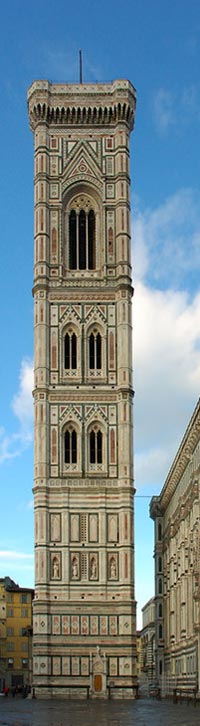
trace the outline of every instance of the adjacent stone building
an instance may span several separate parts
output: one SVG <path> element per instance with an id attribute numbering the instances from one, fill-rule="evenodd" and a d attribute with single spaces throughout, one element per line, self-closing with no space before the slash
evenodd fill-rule
<path id="1" fill-rule="evenodd" d="M 148 600 L 145 604 L 142 609 L 142 630 L 140 631 L 141 645 L 141 660 L 142 664 L 141 669 L 143 674 L 146 677 L 147 681 L 153 681 L 155 677 L 155 598 L 153 597 Z"/>
<path id="2" fill-rule="evenodd" d="M 134 124 L 135 90 L 129 81 L 117 80 L 109 84 L 52 84 L 47 81 L 35 81 L 27 92 L 30 125 L 34 135 L 35 157 L 35 249 L 34 272 L 35 340 L 35 469 L 34 492 L 35 514 L 35 588 L 34 611 L 34 683 L 37 695 L 76 696 L 86 695 L 108 697 L 110 687 L 116 697 L 134 697 L 137 683 L 136 664 L 136 638 L 134 582 L 134 541 L 133 522 L 134 500 L 133 475 L 132 298 L 130 248 L 130 197 L 129 136 Z"/>
<path id="3" fill-rule="evenodd" d="M 156 668 L 157 676 L 163 684 L 163 691 L 168 692 L 175 686 L 187 687 L 200 689 L 200 530 L 200 402 L 199 400 L 172 465 L 160 495 L 152 498 L 150 508 L 150 513 L 155 523 L 155 612 L 156 634 Z"/>

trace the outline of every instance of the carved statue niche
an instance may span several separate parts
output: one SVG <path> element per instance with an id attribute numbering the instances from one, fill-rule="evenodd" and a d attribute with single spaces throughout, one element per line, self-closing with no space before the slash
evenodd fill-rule
<path id="1" fill-rule="evenodd" d="M 52 578 L 55 579 L 59 579 L 60 577 L 60 562 L 58 556 L 54 556 L 52 559 Z"/>
<path id="2" fill-rule="evenodd" d="M 116 559 L 113 555 L 110 559 L 109 566 L 109 578 L 112 579 L 116 579 L 117 575 Z"/>
<path id="3" fill-rule="evenodd" d="M 76 556 L 75 555 L 72 559 L 72 579 L 74 580 L 78 578 L 79 574 L 79 567 L 78 560 Z"/>
<path id="4" fill-rule="evenodd" d="M 90 580 L 94 580 L 97 579 L 97 561 L 96 556 L 93 556 L 90 561 Z"/>

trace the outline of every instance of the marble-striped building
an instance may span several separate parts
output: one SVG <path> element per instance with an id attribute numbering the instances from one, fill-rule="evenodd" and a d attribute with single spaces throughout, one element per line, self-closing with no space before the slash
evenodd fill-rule
<path id="1" fill-rule="evenodd" d="M 123 695 L 134 697 L 137 685 L 136 664 L 136 636 L 134 582 L 134 538 L 133 523 L 134 501 L 133 472 L 132 305 L 130 246 L 130 195 L 129 136 L 134 124 L 135 90 L 128 80 L 118 80 L 108 84 L 52 84 L 47 81 L 35 81 L 28 90 L 28 106 L 30 125 L 34 135 L 35 237 L 34 280 L 35 341 L 34 386 L 35 436 L 34 502 L 35 512 L 35 583 L 33 651 L 33 679 L 37 695 L 74 696 L 108 697 L 110 687 L 117 698 Z"/>

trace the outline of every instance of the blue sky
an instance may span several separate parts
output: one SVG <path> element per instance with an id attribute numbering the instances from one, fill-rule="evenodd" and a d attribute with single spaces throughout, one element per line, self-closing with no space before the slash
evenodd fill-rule
<path id="1" fill-rule="evenodd" d="M 83 49 L 83 81 L 104 81 L 122 77 L 129 78 L 137 89 L 136 125 L 131 140 L 133 263 L 135 293 L 133 304 L 134 337 L 133 341 L 135 402 L 135 473 L 137 496 L 135 501 L 136 595 L 138 602 L 138 626 L 141 625 L 140 609 L 153 593 L 153 524 L 148 516 L 150 497 L 160 491 L 185 429 L 199 396 L 200 361 L 200 297 L 199 280 L 200 258 L 200 78 L 200 0 L 127 0 L 122 4 L 119 0 L 67 3 L 60 0 L 38 1 L 12 0 L 11 4 L 3 4 L 1 12 L 1 273 L 0 446 L 1 518 L 0 541 L 0 576 L 9 575 L 22 585 L 33 586 L 33 516 L 32 483 L 33 471 L 32 404 L 33 306 L 31 293 L 33 270 L 33 141 L 28 122 L 25 91 L 34 79 L 45 78 L 55 81 L 78 81 L 78 50 Z"/>

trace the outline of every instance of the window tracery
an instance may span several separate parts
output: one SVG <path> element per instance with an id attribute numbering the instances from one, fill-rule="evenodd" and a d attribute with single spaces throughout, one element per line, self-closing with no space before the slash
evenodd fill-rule
<path id="1" fill-rule="evenodd" d="M 73 330 L 71 330 L 65 334 L 64 343 L 64 366 L 65 370 L 76 370 L 77 366 L 77 337 Z"/>
<path id="2" fill-rule="evenodd" d="M 89 366 L 90 370 L 101 370 L 102 366 L 102 338 L 98 330 L 93 330 L 95 331 L 91 333 L 89 337 Z"/>
<path id="3" fill-rule="evenodd" d="M 100 421 L 94 421 L 89 427 L 87 433 L 87 450 L 88 472 L 96 474 L 104 472 L 107 470 L 107 457 L 106 436 L 104 428 Z"/>
<path id="4" fill-rule="evenodd" d="M 94 270 L 96 266 L 96 216 L 95 211 L 92 205 L 92 201 L 83 196 L 78 203 L 76 201 L 70 210 L 68 216 L 68 229 L 69 251 L 69 270 Z"/>
<path id="5" fill-rule="evenodd" d="M 65 443 L 64 456 L 65 464 L 72 464 L 77 463 L 77 434 L 75 430 L 70 428 L 65 431 L 64 438 Z"/>
<path id="6" fill-rule="evenodd" d="M 89 435 L 89 440 L 90 464 L 102 464 L 103 456 L 102 446 L 103 440 L 102 433 L 100 429 L 96 430 L 92 429 Z"/>
<path id="7" fill-rule="evenodd" d="M 85 333 L 85 359 L 86 375 L 89 381 L 92 378 L 96 379 L 101 377 L 101 379 L 106 377 L 106 331 L 103 325 L 96 321 L 95 321 L 86 328 Z"/>
<path id="8" fill-rule="evenodd" d="M 80 432 L 77 426 L 74 422 L 71 422 L 66 424 L 62 434 L 63 456 L 63 467 L 62 465 L 63 472 L 69 471 L 70 475 L 80 473 L 81 469 L 81 448 L 80 444 L 81 440 Z"/>
<path id="9" fill-rule="evenodd" d="M 73 378 L 80 379 L 82 371 L 81 344 L 81 331 L 79 326 L 72 321 L 68 322 L 64 322 L 60 330 L 60 357 L 61 361 L 60 374 L 61 379 L 64 381 L 69 378 Z"/>

